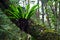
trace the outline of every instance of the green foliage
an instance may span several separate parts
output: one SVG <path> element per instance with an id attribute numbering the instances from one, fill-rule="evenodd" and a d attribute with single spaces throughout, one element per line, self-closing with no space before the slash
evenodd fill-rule
<path id="1" fill-rule="evenodd" d="M 47 4 L 51 6 L 53 5 L 53 2 L 52 1 L 48 1 L 48 3 Z"/>
<path id="2" fill-rule="evenodd" d="M 60 40 L 60 36 L 56 33 L 52 32 L 46 32 L 41 36 L 44 37 L 40 39 L 42 40 Z"/>
<path id="3" fill-rule="evenodd" d="M 33 37 L 31 37 L 31 40 L 37 40 Z"/>
<path id="4" fill-rule="evenodd" d="M 12 33 L 7 30 L 3 28 L 4 29 L 0 29 L 0 40 L 17 40 L 18 38 L 12 34 Z"/>
<path id="5" fill-rule="evenodd" d="M 20 5 L 18 6 L 10 5 L 10 8 L 5 10 L 6 13 L 10 15 L 7 16 L 10 18 L 20 19 L 21 18 L 27 19 L 30 19 L 31 16 L 34 15 L 35 11 L 38 9 L 38 5 L 34 5 L 30 10 L 30 4 L 28 4 L 25 9 L 25 11 Z"/>
<path id="6" fill-rule="evenodd" d="M 34 14 L 37 8 L 38 8 L 38 5 L 36 5 L 30 9 L 30 4 L 25 7 L 25 10 L 21 6 L 14 6 L 14 5 L 10 5 L 10 8 L 5 10 L 6 13 L 7 13 L 9 18 L 15 18 L 15 19 L 19 19 L 20 18 L 30 19 L 31 16 L 34 15 Z M 24 39 L 25 40 L 25 37 L 26 37 L 25 34 L 22 33 L 23 36 L 23 38 L 18 35 L 21 33 L 20 30 L 18 31 L 17 28 L 15 28 L 16 26 L 13 26 L 12 24 L 10 24 L 10 22 L 7 23 L 8 20 L 7 19 L 3 19 L 2 17 L 4 17 L 4 16 L 0 17 L 0 19 L 2 18 L 2 20 L 7 20 L 7 21 L 4 23 L 4 21 L 1 23 L 1 20 L 0 20 L 0 24 L 4 23 L 4 25 L 6 24 L 7 26 L 3 26 L 5 29 L 8 30 L 8 31 L 6 31 L 4 30 L 5 32 L 1 32 L 2 30 L 0 30 L 0 37 L 1 39 L 0 40 L 2 39 L 2 40 L 4 40 L 3 38 L 1 38 L 3 36 L 3 37 L 8 37 L 8 36 L 5 36 L 5 35 L 9 35 L 10 37 L 9 37 L 10 39 L 9 40 L 18 40 L 19 39 L 20 40 L 20 38 L 22 38 L 21 40 L 23 40 Z M 56 32 L 54 32 L 55 30 L 51 30 L 51 29 L 48 30 L 48 29 L 45 30 L 44 27 L 43 28 L 40 28 L 38 26 L 36 26 L 37 28 L 32 28 L 32 29 L 35 29 L 35 31 L 33 30 L 33 32 L 32 33 L 34 33 L 34 34 L 39 34 L 39 32 L 41 33 L 41 35 L 42 37 L 40 37 L 41 38 L 41 40 L 60 40 L 60 36 L 58 36 L 58 34 Z M 53 2 L 51 0 L 50 1 L 48 1 L 48 3 L 47 3 L 47 0 L 45 0 L 45 1 L 43 0 L 44 2 L 43 3 L 47 3 L 47 5 L 49 5 L 47 6 L 48 9 L 46 9 L 48 14 L 49 14 L 50 20 L 51 21 L 51 24 L 54 24 L 55 23 L 55 15 L 52 12 L 51 8 L 49 7 L 48 6 L 52 6 Z M 31 37 L 31 40 L 35 40 L 33 37 Z M 43 32 L 40 32 L 40 29 L 42 29 L 43 30 Z M 4 29 L 1 26 L 0 29 Z M 42 26 L 45 26 L 44 24 Z M 8 38 L 6 39 L 5 40 L 7 40 Z M 32 31 L 31 29 L 30 31 Z M 10 34 L 12 34 L 11 36 Z M 60 1 L 60 0 L 57 0 Z M 10 31 L 8 32 L 8 31 Z M 16 38 L 16 37 L 18 37 Z M 17 39 L 17 38 L 19 38 Z M 12 0 L 13 1 L 13 0 Z M 15 1 L 16 1 L 16 0 Z M 46 2 L 45 1 L 46 1 Z M 0 13 L 1 14 L 1 13 Z M 35 17 L 35 16 L 34 16 Z M 41 22 L 40 22 L 41 23 Z M 10 25 L 9 24 L 10 24 Z M 9 25 L 9 26 L 8 25 Z M 43 29 L 44 29 L 44 30 Z M 39 32 L 38 32 L 39 31 Z M 60 32 L 60 31 L 59 31 Z M 11 33 L 10 33 L 11 32 Z M 35 32 L 35 33 L 34 33 Z M 36 36 L 36 35 L 35 35 Z M 14 37 L 15 36 L 15 37 Z M 58 39 L 59 38 L 59 39 Z"/>
<path id="7" fill-rule="evenodd" d="M 9 0 L 11 4 L 18 5 L 20 0 Z"/>

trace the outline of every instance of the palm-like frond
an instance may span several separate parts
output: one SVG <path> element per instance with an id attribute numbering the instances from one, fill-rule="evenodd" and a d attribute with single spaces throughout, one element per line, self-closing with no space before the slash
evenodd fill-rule
<path id="1" fill-rule="evenodd" d="M 30 19 L 31 16 L 34 15 L 35 11 L 38 9 L 38 5 L 34 5 L 31 9 L 30 6 L 30 4 L 29 4 L 25 7 L 25 11 L 21 6 L 18 6 L 10 5 L 10 8 L 5 11 L 6 12 L 9 14 L 10 14 L 12 15 L 8 17 L 11 18 L 9 17 L 19 19 L 21 18 L 26 19 Z"/>
<path id="2" fill-rule="evenodd" d="M 17 15 L 19 18 L 19 13 L 18 15 L 19 11 L 17 8 L 17 6 L 11 5 L 10 6 L 10 11 L 14 13 L 13 14 Z"/>
<path id="3" fill-rule="evenodd" d="M 20 17 L 21 19 L 23 15 L 22 16 L 23 10 L 23 8 L 19 5 L 18 7 L 19 13 L 18 13 Z"/>
<path id="4" fill-rule="evenodd" d="M 11 18 L 9 17 L 14 18 L 18 18 L 18 16 L 13 12 L 9 10 L 4 11 L 10 15 L 7 17 Z"/>
<path id="5" fill-rule="evenodd" d="M 29 19 L 35 12 L 38 8 L 38 5 L 34 5 L 29 11 L 26 15 L 27 16 L 24 18 L 28 18 Z"/>
<path id="6" fill-rule="evenodd" d="M 26 9 L 27 14 L 28 13 L 30 8 L 30 4 L 28 4 L 25 9 Z"/>

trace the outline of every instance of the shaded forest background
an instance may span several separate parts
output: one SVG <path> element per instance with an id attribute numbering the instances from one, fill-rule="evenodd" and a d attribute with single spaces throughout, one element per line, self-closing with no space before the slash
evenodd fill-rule
<path id="1" fill-rule="evenodd" d="M 39 28 L 38 28 L 40 24 L 42 26 L 44 26 L 40 28 L 43 28 L 39 31 L 42 32 L 43 29 L 43 32 L 47 31 L 55 33 L 53 32 L 55 32 L 59 34 L 60 34 L 60 0 L 41 0 L 37 0 L 37 4 L 39 4 L 39 1 L 41 1 L 42 5 L 41 7 L 42 13 L 38 10 L 40 9 L 37 10 L 36 14 L 35 14 L 30 18 L 36 23 L 33 25 L 39 25 L 38 26 L 34 26 L 37 27 L 36 31 L 38 31 Z M 0 10 L 0 40 L 34 40 L 36 39 L 32 36 L 28 34 L 23 31 L 20 30 L 15 24 L 11 22 L 9 18 Z M 18 5 L 20 0 L 10 0 L 11 3 L 15 5 Z M 44 18 L 46 14 L 46 17 L 47 21 L 43 21 L 46 20 Z M 40 16 L 42 15 L 42 19 L 40 19 Z M 29 0 L 28 1 L 28 3 L 30 3 Z M 59 40 L 57 36 L 55 35 L 57 38 Z M 46 30 L 44 30 L 45 27 Z M 48 37 L 49 38 L 49 34 Z M 54 38 L 53 36 L 52 38 Z M 33 33 L 33 32 L 32 31 L 32 33 Z M 38 34 L 39 33 L 37 33 L 37 34 Z M 45 37 L 46 37 L 46 36 L 45 35 Z M 60 37 L 59 36 L 59 38 L 60 38 Z M 49 39 L 49 40 L 50 40 L 51 39 Z"/>

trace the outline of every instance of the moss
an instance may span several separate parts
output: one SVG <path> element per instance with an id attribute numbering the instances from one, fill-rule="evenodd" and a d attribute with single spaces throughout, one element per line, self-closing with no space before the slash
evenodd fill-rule
<path id="1" fill-rule="evenodd" d="M 60 40 L 60 37 L 58 33 L 53 31 L 54 30 L 46 30 L 43 32 L 41 32 L 41 38 L 39 39 L 44 40 Z"/>

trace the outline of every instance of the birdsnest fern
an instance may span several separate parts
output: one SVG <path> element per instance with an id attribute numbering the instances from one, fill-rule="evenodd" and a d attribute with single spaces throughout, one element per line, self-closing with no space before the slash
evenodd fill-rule
<path id="1" fill-rule="evenodd" d="M 30 19 L 31 16 L 34 15 L 34 14 L 38 8 L 38 5 L 34 5 L 31 9 L 30 6 L 30 4 L 29 4 L 25 7 L 25 11 L 20 5 L 18 6 L 10 5 L 8 10 L 7 8 L 5 11 L 5 13 L 6 11 L 9 16 L 7 17 L 11 18 L 20 19 L 20 18 L 25 19 Z"/>
<path id="2" fill-rule="evenodd" d="M 34 15 L 36 11 L 39 7 L 38 8 L 38 4 L 33 6 L 34 7 L 30 8 L 30 4 L 29 4 L 25 7 L 25 11 L 19 4 L 18 6 L 10 5 L 8 10 L 7 8 L 5 11 L 5 12 L 8 16 L 8 18 L 13 19 L 12 22 L 16 23 L 16 26 L 17 24 L 19 28 L 25 31 L 27 31 L 29 24 L 28 20 L 33 16 L 31 15 Z"/>

